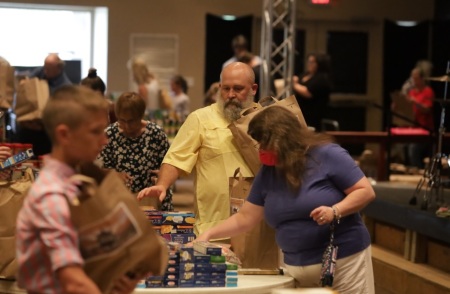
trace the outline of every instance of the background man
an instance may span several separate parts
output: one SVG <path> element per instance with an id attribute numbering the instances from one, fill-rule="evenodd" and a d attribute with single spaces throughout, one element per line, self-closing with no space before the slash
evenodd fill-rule
<path id="1" fill-rule="evenodd" d="M 239 59 L 244 55 L 249 53 L 252 55 L 251 62 L 251 67 L 255 67 L 261 64 L 261 58 L 258 56 L 254 55 L 249 52 L 248 46 L 248 42 L 245 36 L 241 35 L 236 35 L 232 40 L 232 48 L 234 52 L 234 56 L 224 62 L 222 68 L 224 68 L 228 65 L 234 62 L 240 61 Z"/>
<path id="2" fill-rule="evenodd" d="M 50 89 L 50 94 L 53 94 L 54 91 L 62 86 L 72 84 L 64 71 L 65 62 L 55 53 L 51 53 L 45 58 L 44 62 L 44 66 L 38 68 L 29 76 L 34 77 L 38 77 L 39 79 L 43 79 L 47 81 Z"/>
<path id="3" fill-rule="evenodd" d="M 44 59 L 44 66 L 37 68 L 29 77 L 35 77 L 46 80 L 49 86 L 50 96 L 59 88 L 63 86 L 72 84 L 64 71 L 64 62 L 56 53 L 51 53 Z M 36 157 L 49 153 L 51 150 L 51 143 L 47 134 L 44 130 L 41 120 L 34 120 L 32 121 L 25 121 L 20 123 L 18 139 L 20 143 L 29 143 L 33 145 L 33 150 Z"/>

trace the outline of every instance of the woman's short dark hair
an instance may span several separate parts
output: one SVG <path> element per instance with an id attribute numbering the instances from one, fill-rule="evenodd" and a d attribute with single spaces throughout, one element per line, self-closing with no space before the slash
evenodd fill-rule
<path id="1" fill-rule="evenodd" d="M 125 112 L 131 113 L 133 117 L 142 119 L 144 115 L 146 107 L 146 104 L 144 100 L 138 93 L 134 92 L 125 92 L 120 95 L 115 104 L 115 110 L 116 116 L 119 116 Z"/>
<path id="2" fill-rule="evenodd" d="M 183 93 L 187 94 L 188 90 L 188 86 L 187 82 L 183 76 L 180 75 L 176 75 L 172 77 L 172 80 L 175 84 L 180 86 L 183 92 Z"/>

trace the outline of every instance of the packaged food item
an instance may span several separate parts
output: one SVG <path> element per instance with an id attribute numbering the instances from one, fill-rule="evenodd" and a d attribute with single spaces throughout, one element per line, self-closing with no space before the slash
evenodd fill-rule
<path id="1" fill-rule="evenodd" d="M 182 247 L 180 250 L 180 261 L 183 262 L 193 262 L 194 260 L 194 251 L 193 247 Z"/>
<path id="2" fill-rule="evenodd" d="M 21 163 L 30 159 L 34 156 L 33 150 L 32 149 L 28 149 L 28 150 L 15 154 L 12 156 L 6 159 L 4 162 L 0 163 L 0 170 L 3 170 L 11 167 L 16 166 Z"/>
<path id="3" fill-rule="evenodd" d="M 225 263 L 226 259 L 227 258 L 223 255 L 211 255 L 210 258 L 210 263 Z"/>
<path id="4" fill-rule="evenodd" d="M 197 241 L 193 243 L 193 246 L 194 250 L 200 253 L 210 255 L 214 255 L 218 256 L 222 255 L 222 248 L 219 246 L 213 243 L 206 241 Z"/>
<path id="5" fill-rule="evenodd" d="M 162 234 L 161 236 L 165 239 L 170 242 L 175 242 L 181 244 L 186 244 L 195 240 L 196 237 L 195 234 Z"/>
<path id="6" fill-rule="evenodd" d="M 146 280 L 138 280 L 140 281 L 136 284 L 136 288 L 146 288 Z"/>

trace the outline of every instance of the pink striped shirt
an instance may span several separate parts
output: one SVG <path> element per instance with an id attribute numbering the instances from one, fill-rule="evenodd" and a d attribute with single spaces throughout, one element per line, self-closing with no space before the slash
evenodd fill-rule
<path id="1" fill-rule="evenodd" d="M 61 285 L 56 275 L 57 270 L 69 265 L 83 265 L 83 260 L 78 248 L 78 235 L 71 222 L 69 207 L 65 195 L 70 199 L 76 196 L 77 187 L 67 179 L 76 172 L 66 164 L 49 157 L 45 159 L 45 165 L 36 181 L 31 188 L 18 215 L 16 233 L 16 252 L 19 266 L 18 275 L 18 285 L 29 292 L 38 293 L 62 293 Z"/>

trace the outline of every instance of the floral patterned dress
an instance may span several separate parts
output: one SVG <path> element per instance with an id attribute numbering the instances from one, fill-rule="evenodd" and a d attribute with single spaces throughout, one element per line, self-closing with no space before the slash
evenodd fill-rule
<path id="1" fill-rule="evenodd" d="M 126 138 L 119 130 L 119 126 L 117 122 L 110 125 L 106 130 L 106 134 L 108 138 L 108 143 L 101 152 L 98 158 L 103 164 L 103 168 L 112 168 L 119 172 L 125 172 L 130 175 L 133 179 L 129 188 L 132 193 L 136 193 L 147 187 L 152 186 L 150 170 L 159 170 L 163 159 L 169 147 L 168 139 L 161 127 L 154 123 L 148 121 L 143 133 L 139 136 L 135 138 Z M 173 210 L 172 199 L 172 191 L 169 189 L 162 204 L 161 210 Z"/>

